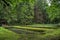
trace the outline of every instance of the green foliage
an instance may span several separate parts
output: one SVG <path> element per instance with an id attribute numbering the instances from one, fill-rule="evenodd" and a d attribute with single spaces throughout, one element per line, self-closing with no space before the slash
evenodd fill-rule
<path id="1" fill-rule="evenodd" d="M 17 14 L 18 22 L 20 22 L 20 24 L 31 24 L 33 20 L 34 16 L 34 12 L 33 9 L 34 5 L 34 1 L 30 0 L 26 1 L 22 1 L 17 7 Z"/>
<path id="2" fill-rule="evenodd" d="M 3 0 L 5 1 L 1 0 L 0 1 L 0 19 L 2 19 L 2 18 L 7 20 L 9 24 L 33 24 L 34 22 L 34 15 L 35 17 L 34 10 L 35 5 L 36 6 L 38 11 L 36 12 L 42 14 L 43 18 L 41 17 L 42 18 L 39 17 L 39 19 L 43 19 L 44 20 L 43 24 L 44 22 L 47 23 L 46 20 L 47 22 L 47 20 L 51 22 L 49 23 L 59 23 L 60 17 L 60 4 L 59 6 L 60 2 L 59 0 L 52 0 L 51 5 L 52 6 L 47 6 L 46 1 L 47 0 Z M 37 15 L 38 17 L 39 15 L 40 14 Z M 41 20 L 38 21 L 41 22 Z M 48 14 L 48 15 L 47 16 L 47 14 Z M 36 19 L 36 21 L 37 21 L 37 20 Z"/>
<path id="3" fill-rule="evenodd" d="M 1 16 L 0 17 L 6 19 L 7 19 L 8 23 L 11 24 L 15 24 L 15 22 L 19 24 L 31 24 L 33 20 L 34 13 L 33 8 L 34 4 L 34 0 L 33 1 L 31 0 L 5 0 L 7 4 L 6 4 L 2 2 L 0 4 L 1 9 L 0 7 L 0 9 L 1 13 L 0 11 Z M 6 5 L 9 4 L 11 6 Z"/>
<path id="4" fill-rule="evenodd" d="M 60 1 L 56 0 L 53 0 L 50 7 L 47 7 L 47 10 L 46 8 L 48 15 L 49 18 L 51 23 L 55 23 L 53 22 L 58 23 L 59 23 L 60 17 L 60 8 L 59 10 L 60 6 L 59 5 L 60 3 L 57 3 Z"/>

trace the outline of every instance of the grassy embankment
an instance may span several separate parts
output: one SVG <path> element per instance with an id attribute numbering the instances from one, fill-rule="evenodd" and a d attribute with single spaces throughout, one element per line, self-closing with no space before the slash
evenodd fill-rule
<path id="1" fill-rule="evenodd" d="M 9 30 L 2 27 L 0 27 L 0 40 L 18 40 L 19 39 L 19 35 L 11 31 L 9 31 Z"/>
<path id="2" fill-rule="evenodd" d="M 24 40 L 25 39 L 25 40 L 60 40 L 60 28 L 58 26 L 55 25 L 35 25 L 33 26 L 33 25 L 29 25 L 27 27 L 26 26 L 14 26 L 14 28 L 17 28 L 18 29 L 26 30 L 27 32 L 31 31 L 31 32 L 35 32 L 31 34 L 28 33 L 26 34 L 26 33 L 22 33 L 22 37 L 21 37 L 21 40 Z M 22 39 L 23 36 L 23 39 Z M 35 26 L 35 27 L 34 27 Z M 41 26 L 41 27 L 40 26 Z M 44 27 L 45 26 L 45 27 Z"/>
<path id="3" fill-rule="evenodd" d="M 19 36 L 20 36 L 20 40 L 60 40 L 60 28 L 57 27 L 54 27 L 55 25 L 53 26 L 51 25 L 50 26 L 48 25 L 48 26 L 43 25 L 43 26 L 42 25 L 28 25 L 28 26 L 13 26 L 13 29 L 18 29 L 20 33 Z M 5 37 L 5 40 L 7 38 L 9 39 L 11 36 L 9 34 L 11 34 L 11 33 L 8 33 L 8 36 L 7 37 Z M 6 36 L 7 34 L 3 35 L 3 37 L 0 38 L 4 38 L 4 36 Z M 17 38 L 17 36 L 15 36 L 12 34 L 12 36 Z M 16 40 L 14 38 L 11 38 L 10 40 L 13 39 L 13 40 Z M 4 28 L 1 28 L 5 30 Z M 22 32 L 22 29 L 24 32 Z M 42 26 L 41 28 L 40 26 Z M 4 33 L 6 32 L 4 31 Z M 45 27 L 44 26 L 45 26 Z M 49 26 L 49 27 L 48 26 Z M 22 33 L 21 32 L 22 32 Z M 14 33 L 15 34 L 15 33 Z M 2 36 L 2 35 L 1 36 Z"/>

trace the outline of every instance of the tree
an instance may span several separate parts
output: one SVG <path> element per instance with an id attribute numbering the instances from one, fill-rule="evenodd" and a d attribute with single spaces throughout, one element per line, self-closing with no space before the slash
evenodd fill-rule
<path id="1" fill-rule="evenodd" d="M 34 13 L 34 9 L 33 11 L 34 5 L 34 0 L 33 1 L 31 0 L 24 0 L 26 1 L 21 1 L 23 2 L 19 3 L 19 5 L 17 5 L 17 18 L 19 23 L 22 24 L 32 24 L 33 23 Z"/>
<path id="2" fill-rule="evenodd" d="M 34 11 L 35 17 L 34 15 L 35 19 L 34 19 L 36 23 L 46 23 L 46 21 L 47 15 L 45 9 L 46 11 L 45 7 L 46 3 L 45 4 L 45 0 L 36 0 L 36 2 L 34 7 Z"/>
<path id="3" fill-rule="evenodd" d="M 34 16 L 34 9 L 33 11 L 34 4 L 34 0 L 33 1 L 31 0 L 0 0 L 1 1 L 0 5 L 1 4 L 0 8 L 1 6 L 1 11 L 0 9 L 1 13 L 0 12 L 1 16 L 0 17 L 7 20 L 9 24 L 16 24 L 14 23 L 18 24 L 16 23 L 25 24 L 31 24 L 33 20 Z"/>
<path id="4" fill-rule="evenodd" d="M 53 0 L 50 7 L 47 7 L 47 11 L 50 22 L 51 23 L 59 23 L 60 17 L 60 4 L 59 6 L 60 2 L 59 4 L 60 1 L 58 0 Z"/>

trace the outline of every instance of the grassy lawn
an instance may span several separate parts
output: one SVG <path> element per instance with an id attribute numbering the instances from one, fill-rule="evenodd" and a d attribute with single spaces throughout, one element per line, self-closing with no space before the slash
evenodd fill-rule
<path id="1" fill-rule="evenodd" d="M 19 39 L 19 35 L 13 32 L 3 28 L 4 27 L 0 27 L 0 40 L 18 40 Z"/>
<path id="2" fill-rule="evenodd" d="M 45 26 L 45 27 L 43 27 L 44 25 L 42 25 L 42 27 L 40 27 L 41 25 L 38 24 L 38 25 L 33 25 L 37 27 L 33 27 L 32 25 L 29 26 L 29 25 L 28 26 L 13 26 L 12 29 L 16 31 L 16 33 L 10 31 L 1 27 L 0 29 L 0 31 L 1 32 L 0 35 L 1 35 L 0 38 L 1 40 L 60 40 L 60 28 L 55 28 L 55 27 L 53 27 L 55 25 L 52 26 L 47 28 L 48 25 Z M 20 34 L 18 35 L 18 32 L 20 32 Z M 39 26 L 38 28 L 37 26 Z M 16 31 L 16 30 L 18 30 Z M 45 28 L 46 27 L 46 28 Z M 10 28 L 11 29 L 11 28 Z M 55 29 L 54 28 L 55 28 Z M 17 31 L 18 31 L 18 32 Z M 16 33 L 17 33 L 17 34 Z M 20 37 L 20 38 L 19 38 Z"/>
<path id="3" fill-rule="evenodd" d="M 60 28 L 55 28 L 54 30 L 54 27 L 50 28 L 51 27 L 47 28 L 43 28 L 45 27 L 39 28 L 40 27 L 35 28 L 37 27 L 33 27 L 29 26 L 31 27 L 28 27 L 24 26 L 26 27 L 18 26 L 14 26 L 14 28 L 25 30 L 28 32 L 31 31 L 35 32 L 32 34 L 26 33 L 28 34 L 24 33 L 20 34 L 22 35 L 21 38 L 21 40 L 24 40 L 24 39 L 27 40 L 60 40 Z M 23 39 L 22 38 L 23 36 Z"/>
<path id="4" fill-rule="evenodd" d="M 26 27 L 18 26 L 14 26 L 14 28 L 26 30 L 33 31 L 38 31 L 36 32 L 40 31 L 38 32 L 43 31 L 51 31 L 55 29 L 44 28 L 40 28 L 30 27 Z"/>
<path id="5" fill-rule="evenodd" d="M 53 27 L 57 24 L 35 24 L 31 25 L 27 25 L 27 26 L 32 27 Z"/>
<path id="6" fill-rule="evenodd" d="M 20 25 L 21 28 L 22 27 L 27 27 L 38 28 L 50 28 L 48 29 L 52 28 L 56 28 L 60 27 L 60 24 L 34 24 L 30 25 Z M 18 27 L 19 27 L 19 26 L 15 26 Z"/>

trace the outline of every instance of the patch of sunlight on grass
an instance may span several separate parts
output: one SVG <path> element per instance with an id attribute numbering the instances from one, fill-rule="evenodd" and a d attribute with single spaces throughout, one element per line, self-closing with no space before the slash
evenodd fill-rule
<path id="1" fill-rule="evenodd" d="M 17 26 L 13 26 L 16 28 L 26 30 L 24 29 L 28 29 L 28 31 L 35 30 L 33 31 L 37 33 L 35 33 L 30 35 L 31 34 L 22 34 L 24 38 L 27 38 L 27 40 L 59 40 L 60 38 L 60 28 L 56 29 L 52 29 L 44 28 L 39 28 L 27 27 Z M 44 30 L 45 34 L 41 34 L 41 32 L 39 32 L 39 35 L 37 31 L 42 31 L 40 30 Z M 27 37 L 24 36 L 28 35 L 27 36 Z M 31 37 L 30 39 L 28 38 Z M 32 35 L 33 35 L 33 36 L 32 37 Z"/>
<path id="2" fill-rule="evenodd" d="M 27 27 L 18 26 L 14 26 L 14 28 L 23 29 L 34 30 L 38 30 L 36 31 L 41 30 L 52 30 L 54 29 L 43 28 L 39 28 Z"/>
<path id="3" fill-rule="evenodd" d="M 27 26 L 34 27 L 53 27 L 57 24 L 35 24 L 31 25 L 27 25 Z"/>
<path id="4" fill-rule="evenodd" d="M 13 32 L 6 29 L 2 27 L 0 27 L 0 40 L 18 40 L 19 39 L 19 35 Z"/>

